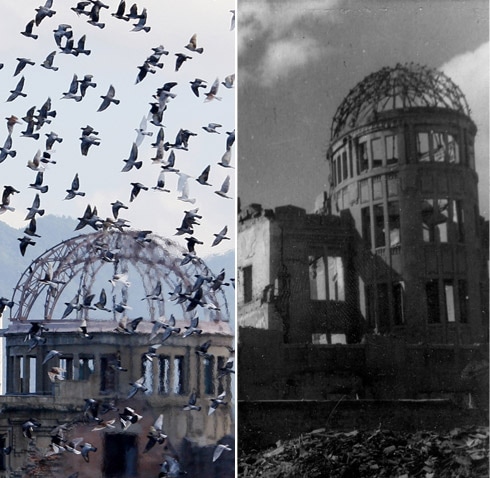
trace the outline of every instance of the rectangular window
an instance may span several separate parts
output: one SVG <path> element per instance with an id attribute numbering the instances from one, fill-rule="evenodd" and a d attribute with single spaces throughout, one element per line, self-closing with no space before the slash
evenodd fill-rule
<path id="1" fill-rule="evenodd" d="M 347 179 L 348 177 L 348 167 L 347 156 L 347 152 L 344 150 L 342 153 L 342 174 L 343 180 Z"/>
<path id="2" fill-rule="evenodd" d="M 360 194 L 361 202 L 365 202 L 369 201 L 369 195 L 368 180 L 366 179 L 359 182 L 360 184 Z"/>
<path id="3" fill-rule="evenodd" d="M 351 149 L 349 146 L 349 151 L 348 155 L 349 161 L 349 176 L 350 178 L 354 177 L 353 162 Z"/>
<path id="4" fill-rule="evenodd" d="M 203 359 L 204 377 L 204 393 L 210 395 L 214 394 L 214 368 L 215 364 L 214 360 L 214 356 Z"/>
<path id="5" fill-rule="evenodd" d="M 462 243 L 466 242 L 465 241 L 464 220 L 464 215 L 463 202 L 460 200 L 454 200 L 453 203 L 453 221 L 456 225 L 457 242 Z"/>
<path id="6" fill-rule="evenodd" d="M 398 150 L 397 135 L 386 135 L 385 138 L 386 155 L 387 165 L 396 164 L 398 161 Z"/>
<path id="7" fill-rule="evenodd" d="M 95 370 L 95 365 L 93 356 L 88 358 L 88 356 L 86 357 L 81 357 L 79 360 L 79 367 L 78 380 L 88 380 L 91 374 L 93 374 Z"/>
<path id="8" fill-rule="evenodd" d="M 398 196 L 398 178 L 396 174 L 389 174 L 391 175 L 387 175 L 387 183 L 388 195 L 389 197 Z"/>
<path id="9" fill-rule="evenodd" d="M 168 395 L 170 391 L 170 357 L 163 355 L 158 355 L 158 370 L 159 378 L 158 393 L 161 395 Z"/>
<path id="10" fill-rule="evenodd" d="M 448 322 L 455 322 L 456 319 L 455 314 L 454 288 L 453 285 L 452 280 L 445 280 L 444 283 L 445 300 L 446 312 L 446 317 Z"/>
<path id="11" fill-rule="evenodd" d="M 368 155 L 367 144 L 366 140 L 363 141 L 358 143 L 358 149 L 357 147 L 358 155 L 358 168 L 360 173 L 368 170 L 369 168 L 369 160 Z"/>
<path id="12" fill-rule="evenodd" d="M 328 256 L 328 273 L 329 299 L 337 301 L 345 301 L 344 271 L 342 258 L 337 256 L 336 257 L 332 257 Z"/>
<path id="13" fill-rule="evenodd" d="M 65 369 L 65 376 L 66 380 L 73 380 L 73 375 L 74 377 L 73 370 L 73 358 L 69 357 L 61 357 L 59 361 L 59 365 L 64 371 Z"/>
<path id="14" fill-rule="evenodd" d="M 332 167 L 331 172 L 332 180 L 335 187 L 337 185 L 336 170 L 337 157 L 334 157 L 332 161 Z"/>
<path id="15" fill-rule="evenodd" d="M 449 163 L 455 164 L 459 164 L 460 160 L 459 149 L 459 143 L 456 135 L 450 134 L 448 132 L 447 137 L 447 155 Z"/>
<path id="16" fill-rule="evenodd" d="M 429 133 L 425 132 L 419 132 L 416 137 L 417 145 L 417 156 L 419 162 L 426 162 L 430 161 L 429 135 Z"/>
<path id="17" fill-rule="evenodd" d="M 385 232 L 384 213 L 382 204 L 373 205 L 375 236 L 375 246 L 376 248 L 380 247 L 384 247 L 386 245 Z"/>
<path id="18" fill-rule="evenodd" d="M 110 355 L 101 357 L 100 362 L 101 367 L 100 374 L 100 390 L 101 394 L 112 393 L 116 391 L 116 372 L 112 366 L 116 364 L 116 359 L 115 355 Z"/>
<path id="19" fill-rule="evenodd" d="M 339 155 L 336 162 L 337 176 L 337 184 L 340 184 L 342 181 L 342 176 L 341 163 L 341 159 L 340 155 Z"/>
<path id="20" fill-rule="evenodd" d="M 153 394 L 154 373 L 153 372 L 153 360 L 147 360 L 143 354 L 142 359 L 142 375 L 144 378 L 144 385 L 146 388 L 145 395 L 149 395 Z"/>
<path id="21" fill-rule="evenodd" d="M 444 133 L 440 132 L 432 132 L 432 146 L 433 158 L 435 162 L 444 162 L 446 153 L 445 144 Z"/>
<path id="22" fill-rule="evenodd" d="M 375 138 L 371 140 L 372 163 L 372 167 L 379 167 L 383 166 L 384 154 L 384 150 L 383 145 L 382 138 Z"/>
<path id="23" fill-rule="evenodd" d="M 438 281 L 434 279 L 426 282 L 426 296 L 427 300 L 428 322 L 431 323 L 439 323 L 440 321 L 439 296 Z"/>
<path id="24" fill-rule="evenodd" d="M 383 194 L 383 183 L 382 178 L 381 176 L 377 176 L 372 178 L 373 196 L 373 200 L 375 200 L 382 199 L 384 195 Z"/>
<path id="25" fill-rule="evenodd" d="M 253 297 L 252 286 L 252 267 L 251 265 L 243 268 L 243 283 L 244 281 L 243 292 L 244 302 L 246 303 L 251 302 Z"/>
<path id="26" fill-rule="evenodd" d="M 326 270 L 324 258 L 323 256 L 315 256 L 311 255 L 308 257 L 309 269 L 310 297 L 311 300 L 326 300 Z"/>
<path id="27" fill-rule="evenodd" d="M 437 202 L 438 209 L 438 213 L 436 217 L 436 225 L 438 232 L 439 241 L 442 243 L 447 243 L 449 238 L 448 237 L 448 228 L 449 208 L 449 204 L 451 202 L 447 199 L 439 199 Z"/>
<path id="28" fill-rule="evenodd" d="M 400 245 L 400 226 L 399 201 L 390 201 L 388 204 L 388 221 L 389 233 L 390 247 L 395 247 Z"/>
<path id="29" fill-rule="evenodd" d="M 218 395 L 224 392 L 225 391 L 226 377 L 228 375 L 225 375 L 220 372 L 218 372 L 218 389 L 217 391 Z M 224 357 L 220 356 L 217 357 L 217 362 L 218 370 L 224 368 L 226 364 L 228 359 Z"/>
<path id="30" fill-rule="evenodd" d="M 185 393 L 184 360 L 184 356 L 175 356 L 173 360 L 173 377 L 172 392 L 177 395 L 181 395 Z"/>
<path id="31" fill-rule="evenodd" d="M 459 308 L 460 310 L 459 319 L 461 323 L 468 323 L 468 301 L 467 280 L 458 280 L 458 286 Z"/>
<path id="32" fill-rule="evenodd" d="M 36 375 L 37 367 L 36 365 L 37 361 L 36 357 L 29 357 L 29 376 L 28 393 L 36 393 Z"/>
<path id="33" fill-rule="evenodd" d="M 423 199 L 421 209 L 421 216 L 423 231 L 423 238 L 424 242 L 435 242 L 435 218 L 434 199 Z"/>

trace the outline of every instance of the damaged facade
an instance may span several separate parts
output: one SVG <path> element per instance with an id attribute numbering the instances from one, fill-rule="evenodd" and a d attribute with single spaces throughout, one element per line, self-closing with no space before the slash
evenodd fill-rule
<path id="1" fill-rule="evenodd" d="M 261 410 L 255 400 L 354 400 L 353 409 L 359 409 L 356 399 L 449 399 L 462 408 L 488 403 L 488 376 L 472 382 L 461 371 L 481 361 L 488 374 L 488 225 L 479 214 L 474 145 L 476 130 L 463 94 L 443 73 L 412 64 L 385 68 L 369 76 L 351 90 L 334 115 L 327 157 L 329 190 L 320 196 L 312 214 L 292 205 L 268 210 L 255 203 L 241 209 L 239 215 L 237 291 L 239 331 L 240 376 L 239 389 L 242 437 L 253 435 L 253 417 Z M 280 425 L 271 419 L 271 429 Z"/>
<path id="2" fill-rule="evenodd" d="M 210 273 L 200 259 L 182 267 L 181 252 L 173 242 L 155 236 L 145 245 L 135 244 L 135 232 L 112 232 L 79 236 L 54 247 L 34 262 L 21 278 L 14 294 L 15 305 L 9 327 L 2 332 L 6 342 L 7 378 L 5 395 L 0 397 L 0 434 L 3 446 L 12 446 L 12 452 L 0 460 L 0 477 L 31 476 L 67 476 L 77 471 L 79 477 L 158 476 L 165 455 L 177 457 L 185 471 L 202 470 L 205 476 L 233 476 L 234 464 L 233 453 L 224 454 L 215 464 L 211 459 L 217 443 L 233 444 L 233 424 L 232 397 L 230 373 L 223 372 L 233 344 L 233 336 L 223 292 L 206 287 L 202 298 L 210 304 L 220 302 L 222 309 L 197 309 L 200 332 L 182 338 L 194 313 L 185 311 L 189 291 L 193 288 L 196 274 Z M 63 290 L 80 280 L 74 290 L 85 291 L 84 297 L 99 291 L 101 276 L 109 298 L 105 311 L 88 305 L 61 318 L 72 292 Z M 64 451 L 52 453 L 53 429 L 65 426 L 64 435 L 67 441 L 79 437 L 96 448 L 86 463 L 81 456 Z M 112 288 L 106 281 L 123 270 L 135 281 L 138 270 L 142 280 L 142 297 L 134 297 L 136 284 Z M 168 438 L 145 453 L 149 432 L 159 414 L 163 414 L 163 432 Z M 176 313 L 175 327 L 182 331 L 162 341 L 163 326 L 155 332 L 155 321 L 162 320 Z M 96 431 L 97 422 L 88 414 L 84 413 L 87 398 L 99 401 L 99 418 L 110 423 L 106 429 Z M 143 417 L 126 429 L 121 426 L 119 416 L 127 406 Z M 108 250 L 119 250 L 118 263 L 101 261 L 101 243 Z M 22 424 L 31 418 L 41 424 L 34 429 L 32 441 L 23 435 Z M 29 332 L 35 321 L 46 328 L 39 336 L 42 340 L 34 347 Z M 139 302 L 147 309 L 133 332 L 129 326 Z M 178 283 L 182 283 L 182 303 L 173 307 L 169 297 Z M 44 319 L 30 312 L 36 298 L 44 300 Z M 194 391 L 200 410 L 187 411 L 183 409 Z M 223 393 L 225 403 L 209 414 L 212 399 Z M 48 374 L 55 366 L 62 369 L 62 380 L 51 380 Z M 144 388 L 128 399 L 133 382 L 139 381 Z M 206 341 L 211 342 L 205 357 L 195 351 Z M 52 284 L 43 284 L 48 264 L 52 275 Z M 60 351 L 59 355 L 43 364 L 50 350 Z M 120 321 L 124 314 L 129 316 L 126 330 L 121 330 Z M 121 314 L 116 312 L 119 299 L 127 309 Z M 160 280 L 162 291 L 155 297 L 155 285 Z M 80 327 L 85 324 L 89 337 L 83 336 Z"/>
<path id="3" fill-rule="evenodd" d="M 327 158 L 330 188 L 311 215 L 294 205 L 263 211 L 259 205 L 251 205 L 240 212 L 238 245 L 240 325 L 283 331 L 285 342 L 300 343 L 358 343 L 365 332 L 395 335 L 413 343 L 466 344 L 488 341 L 488 277 L 486 239 L 488 232 L 479 213 L 474 151 L 475 125 L 469 115 L 469 109 L 459 88 L 440 72 L 416 65 L 385 68 L 367 77 L 348 94 L 334 116 Z"/>

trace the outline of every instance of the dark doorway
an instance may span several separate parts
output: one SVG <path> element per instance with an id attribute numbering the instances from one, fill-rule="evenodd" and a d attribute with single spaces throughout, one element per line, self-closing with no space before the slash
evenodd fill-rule
<path id="1" fill-rule="evenodd" d="M 109 433 L 105 435 L 103 471 L 106 478 L 121 478 L 137 476 L 137 459 L 138 453 L 137 440 L 137 436 L 133 434 Z"/>

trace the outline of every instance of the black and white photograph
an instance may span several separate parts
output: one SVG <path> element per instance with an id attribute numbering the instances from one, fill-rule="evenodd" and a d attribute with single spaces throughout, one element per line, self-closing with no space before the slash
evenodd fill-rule
<path id="1" fill-rule="evenodd" d="M 238 227 L 237 231 L 238 437 L 238 477 L 488 477 L 488 355 L 489 7 L 486 1 L 257 1 L 240 1 L 237 19 L 238 90 Z"/>

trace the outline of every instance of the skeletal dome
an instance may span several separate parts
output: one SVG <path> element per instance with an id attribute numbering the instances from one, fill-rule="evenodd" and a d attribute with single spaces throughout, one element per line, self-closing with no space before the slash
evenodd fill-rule
<path id="1" fill-rule="evenodd" d="M 331 140 L 334 141 L 347 132 L 360 126 L 368 124 L 379 119 L 380 115 L 391 111 L 415 108 L 428 108 L 449 109 L 470 116 L 470 111 L 466 99 L 458 86 L 447 76 L 443 72 L 418 64 L 411 63 L 403 65 L 398 64 L 394 67 L 385 67 L 378 71 L 367 76 L 350 91 L 338 108 L 333 119 L 331 129 Z"/>

